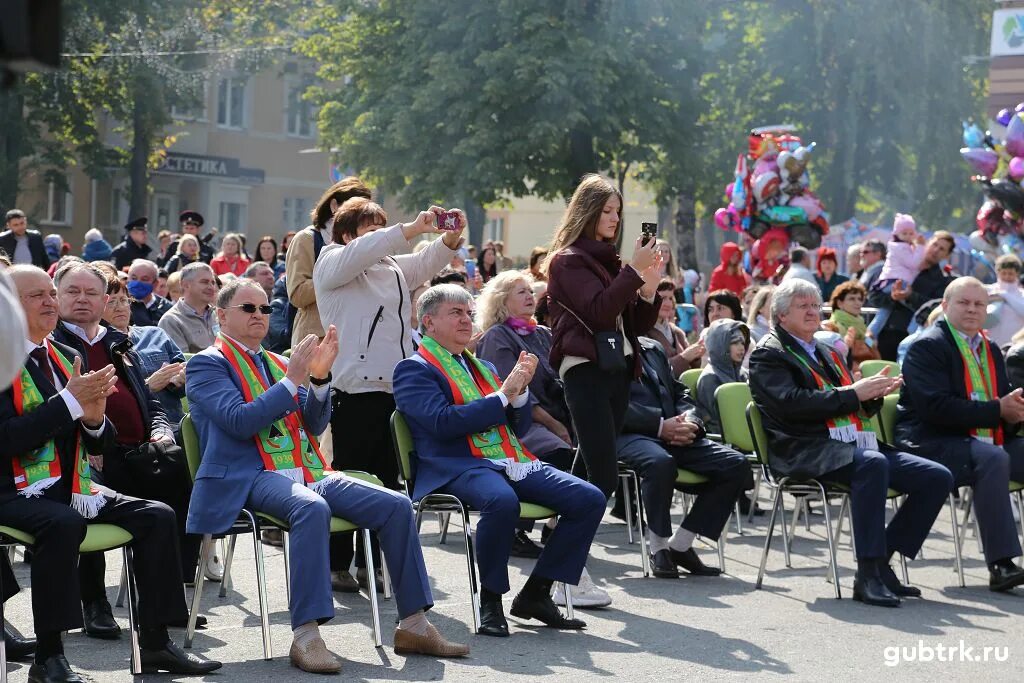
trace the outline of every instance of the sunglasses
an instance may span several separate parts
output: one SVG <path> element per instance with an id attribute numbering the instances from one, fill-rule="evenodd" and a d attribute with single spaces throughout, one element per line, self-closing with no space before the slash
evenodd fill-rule
<path id="1" fill-rule="evenodd" d="M 258 305 L 250 303 L 241 304 L 239 305 L 229 306 L 226 308 L 236 308 L 240 309 L 245 313 L 250 315 L 256 313 L 257 308 L 262 315 L 270 315 L 273 311 L 272 306 L 268 304 Z"/>

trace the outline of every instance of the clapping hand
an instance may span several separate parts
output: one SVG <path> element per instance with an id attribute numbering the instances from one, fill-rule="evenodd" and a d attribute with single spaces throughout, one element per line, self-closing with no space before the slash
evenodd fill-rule
<path id="1" fill-rule="evenodd" d="M 1011 424 L 1016 424 L 1024 421 L 1024 396 L 1022 396 L 1022 390 L 1018 388 L 999 399 L 1000 405 L 1000 417 L 1007 422 Z"/>
<path id="2" fill-rule="evenodd" d="M 500 390 L 510 402 L 519 396 L 528 386 L 533 377 L 537 367 L 538 360 L 537 356 L 521 351 L 519 358 L 516 364 L 505 380 Z"/>
<path id="3" fill-rule="evenodd" d="M 319 346 L 319 341 L 316 335 L 309 334 L 293 347 L 286 375 L 297 387 L 305 384 L 310 376 L 310 365 L 313 361 Z"/>
<path id="4" fill-rule="evenodd" d="M 881 372 L 875 375 L 861 379 L 853 383 L 852 387 L 860 401 L 863 402 L 883 397 L 899 389 L 903 383 L 902 374 L 895 377 L 889 377 L 889 367 L 885 367 Z"/>
<path id="5" fill-rule="evenodd" d="M 336 325 L 330 325 L 324 338 L 316 347 L 309 365 L 309 376 L 320 379 L 326 378 L 329 374 L 338 353 L 339 348 L 338 335 Z"/>

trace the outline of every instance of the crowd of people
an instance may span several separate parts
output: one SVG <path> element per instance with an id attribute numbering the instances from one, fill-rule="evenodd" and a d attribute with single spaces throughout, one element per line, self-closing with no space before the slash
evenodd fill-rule
<path id="1" fill-rule="evenodd" d="M 602 607 L 612 599 L 586 572 L 591 544 L 613 496 L 612 516 L 627 519 L 617 487 L 622 466 L 639 474 L 651 568 L 657 578 L 720 574 L 695 552 L 696 537 L 719 540 L 732 513 L 760 515 L 748 456 L 723 443 L 716 393 L 724 384 L 747 383 L 768 437 L 768 467 L 778 480 L 826 482 L 849 490 L 857 564 L 854 598 L 890 608 L 921 591 L 900 581 L 890 566 L 895 556 L 915 557 L 950 493 L 971 486 L 992 591 L 1007 591 L 1024 583 L 1008 485 L 1023 480 L 1024 295 L 1019 257 L 1000 258 L 998 282 L 988 286 L 942 267 L 955 245 L 946 231 L 923 238 L 910 216 L 898 215 L 891 243 L 868 241 L 851 250 L 842 274 L 834 250 L 793 248 L 784 274 L 759 282 L 744 270 L 741 246 L 728 242 L 704 292 L 699 274 L 677 268 L 668 242 L 639 238 L 625 264 L 615 244 L 622 227 L 622 199 L 611 180 L 588 174 L 576 189 L 549 244 L 532 250 L 526 269 L 516 269 L 500 243 L 466 245 L 467 216 L 460 210 L 431 206 L 406 223 L 392 224 L 366 184 L 351 176 L 328 188 L 312 211 L 311 225 L 280 240 L 265 235 L 249 250 L 244 235 L 224 234 L 217 251 L 198 211 L 182 212 L 180 235 L 162 231 L 152 247 L 144 216 L 126 223 L 124 241 L 113 247 L 91 229 L 80 257 L 30 229 L 23 211 L 10 210 L 0 242 L 2 320 L 25 339 L 0 359 L 9 387 L 0 396 L 0 436 L 9 446 L 0 466 L 0 524 L 29 533 L 34 639 L 22 638 L 4 623 L 8 658 L 32 658 L 31 681 L 82 681 L 63 655 L 62 632 L 82 628 L 89 637 L 115 639 L 121 632 L 105 594 L 103 553 L 78 554 L 89 523 L 114 523 L 132 534 L 143 670 L 202 675 L 222 665 L 179 648 L 168 633 L 188 620 L 184 586 L 224 577 L 224 566 L 209 540 L 226 532 L 246 508 L 287 522 L 263 533 L 263 543 L 279 545 L 289 537 L 290 661 L 301 670 L 328 674 L 342 668 L 318 629 L 335 614 L 333 593 L 394 588 L 399 620 L 393 644 L 398 653 L 443 657 L 467 656 L 470 646 L 449 640 L 427 618 L 433 600 L 412 506 L 432 493 L 454 495 L 478 515 L 474 540 L 480 577 L 480 636 L 509 637 L 503 596 L 510 591 L 509 556 L 537 559 L 509 607 L 512 615 L 560 629 L 583 629 L 585 621 L 561 613 L 559 606 Z M 404 482 L 391 431 L 396 414 L 404 420 L 415 444 L 411 476 Z M 674 529 L 670 513 L 680 468 L 698 477 L 693 502 Z M 899 392 L 897 427 L 886 444 L 870 425 L 885 396 Z M 199 470 L 190 475 L 181 434 L 186 413 L 199 439 Z M 519 516 L 522 501 L 554 510 L 536 537 Z M 332 516 L 375 532 L 368 552 L 351 532 L 330 534 Z M 861 377 L 861 362 L 899 359 L 903 368 Z M 4 601 L 18 590 L 6 552 L 0 560 Z M 891 488 L 906 498 L 887 525 L 885 504 Z M 380 486 L 345 474 L 347 469 L 373 474 Z M 680 378 L 700 371 L 692 392 Z"/>

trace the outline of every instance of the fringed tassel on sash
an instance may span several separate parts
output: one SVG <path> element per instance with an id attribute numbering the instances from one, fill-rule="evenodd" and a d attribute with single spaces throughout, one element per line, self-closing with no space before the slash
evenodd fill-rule
<path id="1" fill-rule="evenodd" d="M 543 467 L 544 463 L 539 460 L 533 460 L 525 462 L 519 462 L 510 458 L 503 461 L 493 461 L 503 466 L 507 476 L 510 481 L 520 481 L 533 472 L 539 471 Z"/>
<path id="2" fill-rule="evenodd" d="M 39 497 L 49 488 L 55 483 L 60 480 L 60 476 L 55 477 L 51 477 L 37 481 L 25 487 L 18 490 L 18 494 L 28 498 Z"/>
<path id="3" fill-rule="evenodd" d="M 103 507 L 107 501 L 102 492 L 97 490 L 91 495 L 86 495 L 78 493 L 73 493 L 71 503 L 74 509 L 87 519 L 93 519 Z"/>

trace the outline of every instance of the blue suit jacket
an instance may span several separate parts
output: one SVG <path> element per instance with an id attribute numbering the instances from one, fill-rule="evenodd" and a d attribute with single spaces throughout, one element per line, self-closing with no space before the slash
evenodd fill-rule
<path id="1" fill-rule="evenodd" d="M 503 407 L 500 397 L 492 396 L 463 405 L 456 405 L 447 380 L 443 374 L 417 353 L 397 364 L 394 374 L 393 384 L 396 406 L 406 419 L 415 443 L 415 451 L 411 459 L 414 477 L 412 498 L 417 500 L 439 489 L 469 469 L 483 467 L 502 470 L 500 466 L 486 459 L 473 457 L 467 442 L 467 435 L 484 431 L 498 425 L 508 425 L 520 436 L 529 429 L 531 422 L 529 402 L 522 408 Z M 493 366 L 483 361 L 494 371 Z"/>
<path id="2" fill-rule="evenodd" d="M 186 525 L 187 532 L 196 534 L 221 533 L 229 529 L 247 500 L 254 480 L 265 468 L 253 437 L 263 428 L 282 417 L 301 408 L 307 429 L 313 434 L 322 433 L 330 420 L 331 408 L 330 400 L 321 401 L 312 393 L 299 386 L 297 400 L 282 384 L 276 384 L 253 402 L 247 403 L 243 397 L 240 379 L 220 352 L 211 347 L 193 356 L 186 365 L 186 394 L 189 400 L 190 413 L 199 438 L 202 456 L 191 498 Z"/>

